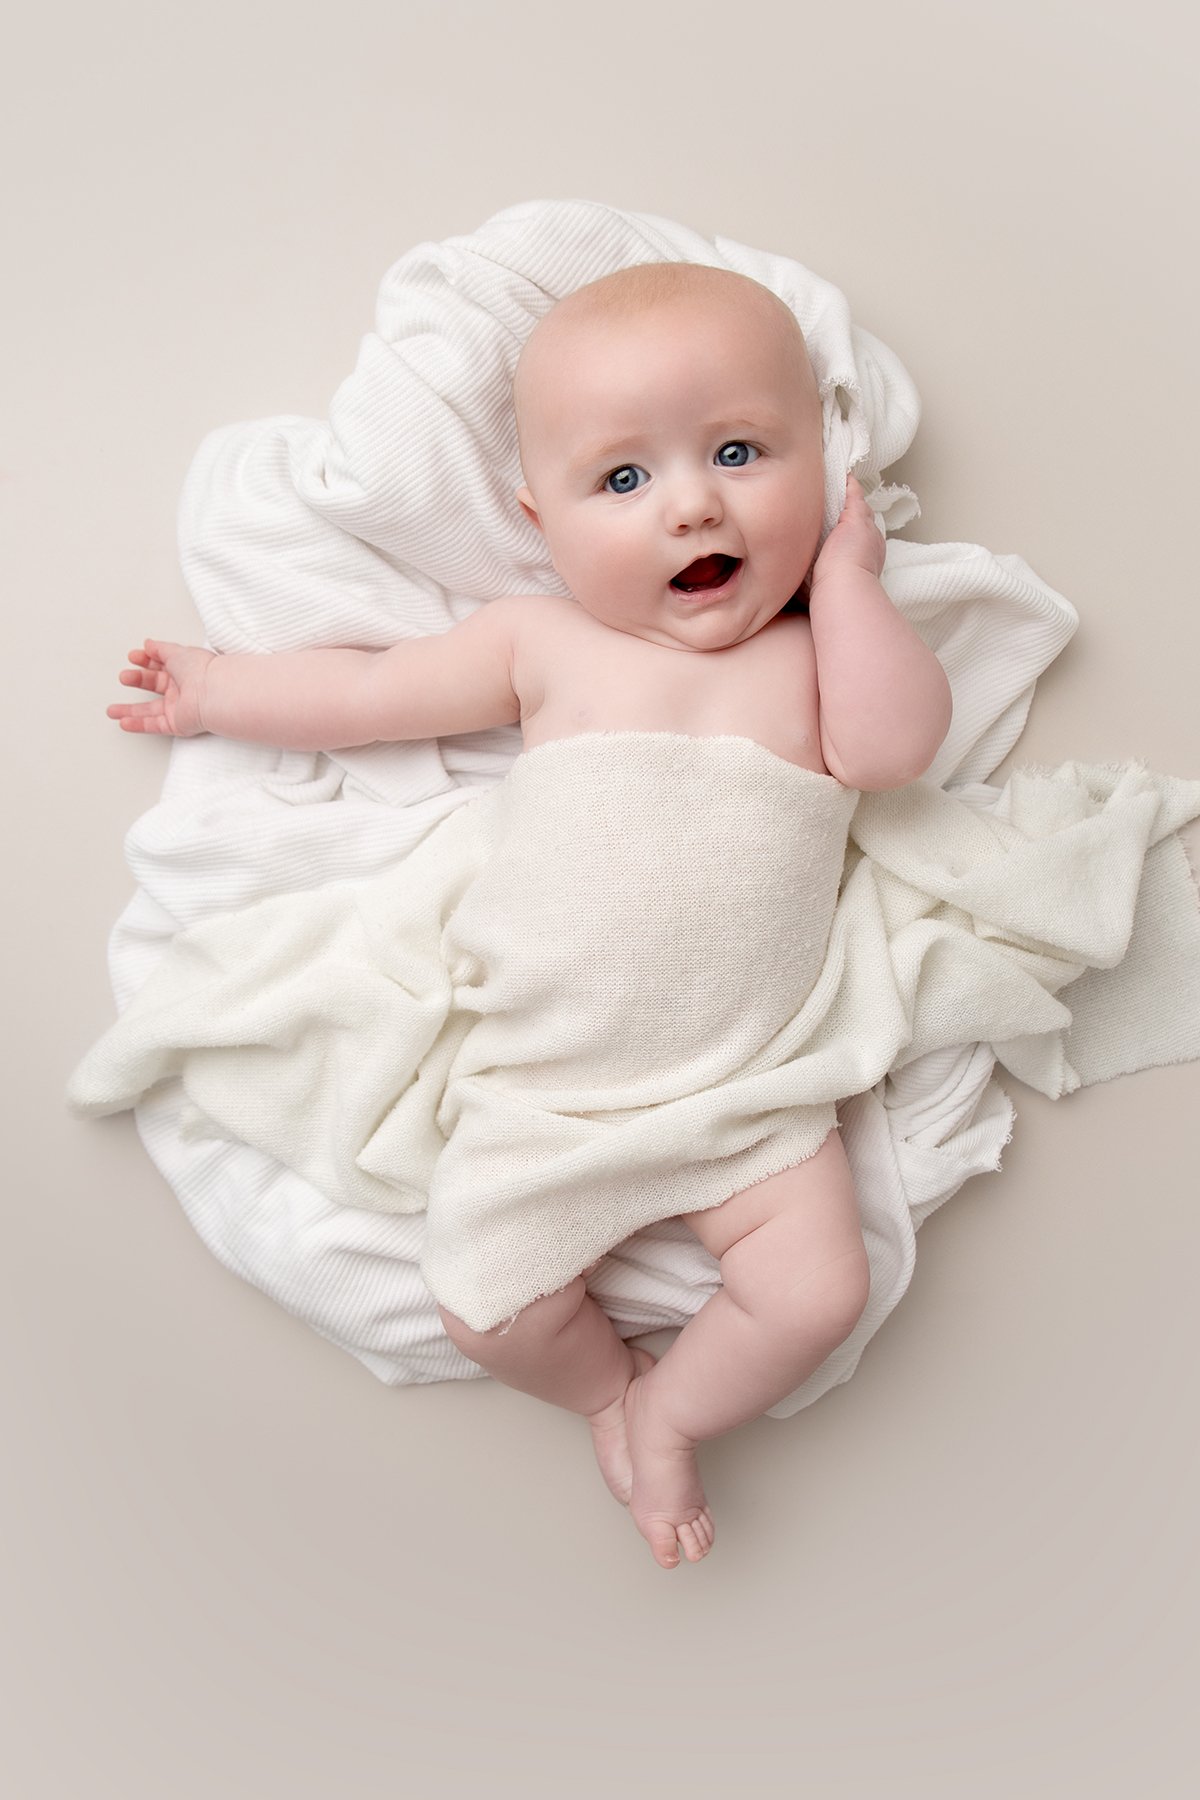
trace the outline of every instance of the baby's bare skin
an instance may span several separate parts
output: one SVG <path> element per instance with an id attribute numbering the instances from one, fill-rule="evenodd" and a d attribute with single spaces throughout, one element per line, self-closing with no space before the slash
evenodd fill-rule
<path id="1" fill-rule="evenodd" d="M 820 403 L 799 330 L 783 304 L 745 277 L 676 267 L 650 301 L 640 290 L 648 271 L 625 271 L 559 302 L 526 341 L 515 389 L 524 476 L 516 499 L 541 532 L 571 595 L 498 599 L 443 636 L 403 642 L 386 651 L 316 650 L 275 657 L 229 656 L 148 639 L 120 680 L 157 698 L 108 708 L 126 730 L 185 735 L 207 729 L 286 747 L 322 749 L 520 724 L 525 750 L 588 732 L 633 730 L 746 736 L 781 758 L 859 789 L 897 787 L 926 769 L 950 724 L 949 688 L 940 666 L 880 586 L 884 544 L 857 480 L 849 477 L 842 516 L 821 545 L 824 468 Z M 715 1532 L 696 1464 L 696 1445 L 761 1414 L 800 1385 L 852 1330 L 866 1303 L 870 1277 L 849 1170 L 836 1129 L 813 1157 L 684 1220 L 720 1264 L 722 1285 L 658 1361 L 621 1341 L 581 1277 L 525 1309 L 510 1326 L 479 1334 L 439 1307 L 448 1336 L 499 1380 L 587 1417 L 602 1474 L 664 1568 L 706 1557 Z M 808 585 L 808 613 L 783 610 Z"/>
<path id="2" fill-rule="evenodd" d="M 515 626 L 514 685 L 521 700 L 521 729 L 525 749 L 592 731 L 670 731 L 692 736 L 740 735 L 752 739 L 785 760 L 827 774 L 819 738 L 817 673 L 810 622 L 802 613 L 775 617 L 743 643 L 702 655 L 687 655 L 604 625 L 570 600 L 541 596 L 522 599 Z"/>

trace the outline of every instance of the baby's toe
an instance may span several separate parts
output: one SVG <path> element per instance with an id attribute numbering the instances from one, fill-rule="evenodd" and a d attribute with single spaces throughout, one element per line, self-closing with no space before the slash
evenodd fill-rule
<path id="1" fill-rule="evenodd" d="M 666 1568 L 676 1567 L 680 1561 L 675 1527 L 667 1521 L 642 1521 L 640 1527 L 659 1565 Z"/>
<path id="2" fill-rule="evenodd" d="M 695 1520 L 680 1525 L 677 1529 L 678 1540 L 688 1560 L 694 1562 L 701 1561 L 708 1553 L 715 1539 L 710 1516 L 703 1511 Z"/>

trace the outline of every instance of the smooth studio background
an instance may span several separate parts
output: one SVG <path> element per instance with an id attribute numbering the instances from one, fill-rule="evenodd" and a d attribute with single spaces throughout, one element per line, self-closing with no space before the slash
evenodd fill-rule
<path id="1" fill-rule="evenodd" d="M 902 355 L 925 402 L 918 444 L 901 469 L 925 507 L 906 535 L 1017 551 L 1082 611 L 1080 634 L 1042 683 L 1018 761 L 1123 760 L 1199 777 L 1194 432 L 1197 404 L 1194 41 L 1182 5 L 1013 0 L 1001 9 L 923 0 L 832 9 L 780 4 L 346 4 L 50 5 L 9 24 L 4 88 L 2 511 L 7 702 L 5 1381 L 5 1783 L 28 1800 L 272 1800 L 347 1794 L 906 1796 L 1183 1796 L 1194 1773 L 1184 1725 L 1196 1683 L 1196 1066 L 1149 1072 L 1052 1103 L 1008 1081 L 1019 1115 L 1002 1174 L 977 1179 L 921 1230 L 916 1279 L 849 1384 L 790 1421 L 759 1420 L 701 1453 L 719 1539 L 707 1563 L 664 1573 L 599 1480 L 583 1422 L 486 1381 L 389 1390 L 213 1262 L 140 1149 L 130 1117 L 79 1124 L 60 1101 L 68 1069 L 111 1018 L 105 939 L 130 890 L 121 834 L 157 798 L 168 746 L 123 735 L 104 718 L 127 647 L 149 633 L 194 639 L 198 626 L 176 566 L 175 501 L 194 446 L 213 425 L 286 411 L 322 417 L 369 327 L 379 277 L 414 242 L 467 231 L 517 199 L 580 196 L 668 216 L 800 259 L 845 289 L 859 321 Z"/>

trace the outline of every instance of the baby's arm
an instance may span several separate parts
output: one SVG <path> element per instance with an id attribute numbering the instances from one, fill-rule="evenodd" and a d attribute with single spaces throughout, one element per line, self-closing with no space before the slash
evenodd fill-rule
<path id="1" fill-rule="evenodd" d="M 381 652 L 340 647 L 273 654 L 219 654 L 154 639 L 128 654 L 135 668 L 121 671 L 122 684 L 154 692 L 157 699 L 107 708 L 124 730 L 186 736 L 204 731 L 285 748 L 331 750 L 376 742 L 452 735 L 520 721 L 521 707 L 512 682 L 517 611 L 511 601 L 499 599 L 481 606 L 471 617 L 445 633 L 404 641 Z"/>
<path id="2" fill-rule="evenodd" d="M 827 767 L 844 785 L 865 790 L 893 788 L 917 778 L 929 767 L 949 728 L 952 712 L 951 692 L 942 664 L 893 605 L 878 579 L 883 567 L 884 544 L 857 479 L 849 477 L 843 515 L 821 549 L 810 584 L 809 616 L 817 664 L 821 749 Z"/>

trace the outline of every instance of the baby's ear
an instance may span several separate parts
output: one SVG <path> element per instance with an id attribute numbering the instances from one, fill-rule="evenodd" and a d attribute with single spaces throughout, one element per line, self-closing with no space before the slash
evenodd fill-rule
<path id="1" fill-rule="evenodd" d="M 521 485 L 516 491 L 516 497 L 523 512 L 530 522 L 540 530 L 542 529 L 540 517 L 538 513 L 532 492 L 527 485 Z"/>

